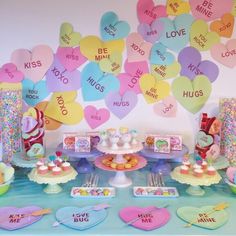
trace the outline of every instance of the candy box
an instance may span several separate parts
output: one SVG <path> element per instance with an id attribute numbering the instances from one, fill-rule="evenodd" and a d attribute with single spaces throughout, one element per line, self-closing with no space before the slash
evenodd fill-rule
<path id="1" fill-rule="evenodd" d="M 154 152 L 165 153 L 170 153 L 171 148 L 170 145 L 170 138 L 165 136 L 156 136 L 154 139 Z"/>
<path id="2" fill-rule="evenodd" d="M 79 135 L 75 136 L 75 152 L 89 152 L 91 151 L 90 140 L 90 136 L 86 136 Z"/>
<path id="3" fill-rule="evenodd" d="M 154 139 L 156 135 L 157 137 L 157 134 L 146 134 L 144 145 L 147 149 L 148 148 L 153 149 L 154 147 Z"/>
<path id="4" fill-rule="evenodd" d="M 74 151 L 75 147 L 75 138 L 78 134 L 79 133 L 71 132 L 69 133 L 64 133 L 63 136 L 63 149 L 73 149 Z"/>
<path id="5" fill-rule="evenodd" d="M 97 131 L 94 131 L 90 132 L 86 132 L 86 135 L 89 136 L 90 136 L 90 138 L 91 148 L 95 148 L 100 141 L 100 139 L 99 132 Z"/>
<path id="6" fill-rule="evenodd" d="M 179 151 L 182 150 L 182 136 L 180 135 L 167 135 L 167 137 L 170 137 L 170 142 L 171 150 L 175 151 Z"/>

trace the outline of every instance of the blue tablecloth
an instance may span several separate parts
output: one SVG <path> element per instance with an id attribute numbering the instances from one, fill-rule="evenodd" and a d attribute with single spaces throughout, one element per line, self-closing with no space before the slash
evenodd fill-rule
<path id="1" fill-rule="evenodd" d="M 39 235 L 66 235 L 66 236 L 79 234 L 84 235 L 175 235 L 236 235 L 235 218 L 236 220 L 236 195 L 232 194 L 228 186 L 222 181 L 217 185 L 209 187 L 205 187 L 206 194 L 201 197 L 197 197 L 189 196 L 185 191 L 188 186 L 180 184 L 165 176 L 166 186 L 174 186 L 178 188 L 180 194 L 180 198 L 168 198 L 164 199 L 152 198 L 135 198 L 132 194 L 132 187 L 121 189 L 117 189 L 117 195 L 115 198 L 103 199 L 79 199 L 70 197 L 70 191 L 73 186 L 81 186 L 85 178 L 85 174 L 79 174 L 75 180 L 63 185 L 63 192 L 53 195 L 48 195 L 42 191 L 44 186 L 29 181 L 27 177 L 28 169 L 16 169 L 15 180 L 8 193 L 0 197 L 0 206 L 10 206 L 23 207 L 29 205 L 37 205 L 46 208 L 51 208 L 53 213 L 45 216 L 39 221 L 25 228 L 19 230 L 13 231 L 0 230 L 0 235 L 22 235 L 26 236 Z M 59 208 L 67 206 L 74 206 L 83 207 L 89 205 L 93 205 L 104 202 L 112 206 L 108 211 L 108 217 L 100 224 L 87 230 L 81 231 L 73 230 L 62 225 L 53 229 L 52 225 L 55 220 L 55 213 Z M 227 210 L 230 216 L 229 221 L 221 228 L 214 230 L 209 230 L 194 226 L 190 228 L 183 228 L 185 222 L 180 219 L 176 214 L 176 210 L 180 207 L 187 206 L 191 206 L 200 207 L 204 205 L 214 205 L 220 202 L 227 202 L 231 205 Z M 168 224 L 161 228 L 151 231 L 144 231 L 125 225 L 123 221 L 119 218 L 118 213 L 121 208 L 128 206 L 139 206 L 143 207 L 152 205 L 161 206 L 169 204 L 168 208 L 171 213 L 171 218 Z M 146 177 L 150 167 L 150 163 L 146 167 L 140 170 L 129 173 L 126 175 L 132 178 L 134 186 L 144 186 L 146 183 Z M 108 186 L 108 181 L 109 177 L 113 176 L 114 172 L 107 172 L 96 169 L 100 177 L 99 186 Z"/>

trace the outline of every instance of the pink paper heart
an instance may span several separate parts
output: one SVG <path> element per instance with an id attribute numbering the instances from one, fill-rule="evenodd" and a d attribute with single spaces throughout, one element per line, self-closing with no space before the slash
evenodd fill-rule
<path id="1" fill-rule="evenodd" d="M 226 173 L 227 176 L 230 181 L 230 182 L 234 183 L 234 177 L 236 173 L 236 167 L 228 167 Z"/>
<path id="2" fill-rule="evenodd" d="M 215 144 L 214 143 L 206 153 L 206 158 L 213 158 L 214 160 L 217 159 L 220 153 L 220 149 L 219 145 Z"/>
<path id="3" fill-rule="evenodd" d="M 236 66 L 236 39 L 232 39 L 227 41 L 226 45 L 220 43 L 213 45 L 210 51 L 213 58 L 220 63 L 230 68 L 232 68 Z"/>
<path id="4" fill-rule="evenodd" d="M 129 206 L 131 207 L 126 207 L 120 210 L 119 215 L 122 220 L 127 223 L 128 222 L 139 217 L 141 218 L 130 225 L 134 226 L 136 228 L 144 230 L 153 230 L 157 228 L 159 228 L 163 226 L 168 222 L 170 218 L 170 214 L 168 210 L 165 208 L 158 208 L 154 206 L 151 206 L 143 208 L 134 206 Z"/>
<path id="5" fill-rule="evenodd" d="M 140 34 L 136 33 L 131 33 L 127 38 L 126 42 L 127 48 L 127 52 L 128 60 L 129 62 L 146 61 L 149 59 L 150 49 L 151 51 L 152 44 L 148 42 L 145 42 Z"/>
<path id="6" fill-rule="evenodd" d="M 177 104 L 176 99 L 172 96 L 168 96 L 159 103 L 156 103 L 153 107 L 154 112 L 159 116 L 164 117 L 174 117 L 176 116 L 177 108 Z"/>
<path id="7" fill-rule="evenodd" d="M 87 58 L 81 54 L 80 47 L 74 47 L 76 48 L 70 47 L 58 47 L 56 54 L 57 57 L 61 63 L 68 71 L 72 71 L 76 69 L 81 65 L 87 61 Z"/>
<path id="8" fill-rule="evenodd" d="M 25 76 L 26 77 L 34 82 L 37 82 L 42 79 L 47 71 L 51 65 L 53 61 L 53 52 L 51 48 L 45 45 L 38 45 L 31 50 L 33 51 L 29 51 L 25 49 L 19 49 L 14 51 L 11 56 L 11 62 L 15 64 L 19 70 L 23 72 Z"/>
<path id="9" fill-rule="evenodd" d="M 110 113 L 106 108 L 102 108 L 98 109 L 95 107 L 91 105 L 85 107 L 84 112 L 85 119 L 91 128 L 94 129 L 106 122 L 110 117 Z"/>
<path id="10" fill-rule="evenodd" d="M 145 23 L 150 24 L 156 19 L 162 17 L 166 17 L 167 15 L 166 10 L 166 6 L 162 5 L 157 5 L 155 6 L 153 1 L 151 0 L 139 0 L 137 4 L 137 15 L 140 23 Z"/>
<path id="11" fill-rule="evenodd" d="M 12 63 L 6 63 L 8 64 L 4 64 L 0 70 L 0 82 L 15 83 L 21 82 L 24 78 L 24 74 L 20 71 L 16 69 L 18 68 Z"/>
<path id="12" fill-rule="evenodd" d="M 124 69 L 126 73 L 122 73 L 117 76 L 120 81 L 120 94 L 122 95 L 128 90 L 134 91 L 137 94 L 141 93 L 140 87 L 139 84 L 139 80 L 142 75 L 146 73 L 149 73 L 148 63 L 146 61 L 136 62 L 128 62 L 128 60 L 126 60 L 124 65 Z"/>

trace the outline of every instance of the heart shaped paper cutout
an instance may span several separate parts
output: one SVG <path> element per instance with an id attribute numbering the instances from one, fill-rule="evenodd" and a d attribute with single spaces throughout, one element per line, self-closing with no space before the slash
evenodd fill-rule
<path id="1" fill-rule="evenodd" d="M 177 108 L 177 104 L 176 100 L 173 96 L 169 96 L 165 98 L 159 103 L 156 103 L 153 107 L 154 112 L 159 116 L 164 117 L 176 117 Z"/>
<path id="2" fill-rule="evenodd" d="M 165 208 L 156 208 L 155 206 L 151 206 L 143 208 L 134 206 L 129 206 L 131 207 L 126 207 L 120 210 L 119 213 L 120 218 L 126 223 L 138 217 L 140 217 L 140 221 L 139 219 L 130 225 L 134 227 L 143 230 L 153 230 L 161 227 L 165 225 L 170 219 L 170 215 L 169 211 Z"/>
<path id="3" fill-rule="evenodd" d="M 129 33 L 130 32 L 130 28 L 129 24 L 125 21 L 119 21 L 118 16 L 113 12 L 107 12 L 101 17 L 100 28 L 101 38 L 105 41 L 121 39 L 126 37 Z"/>
<path id="4" fill-rule="evenodd" d="M 227 41 L 225 45 L 221 43 L 215 44 L 211 49 L 211 55 L 215 60 L 224 65 L 230 68 L 232 68 L 236 66 L 236 39 L 231 39 Z"/>
<path id="5" fill-rule="evenodd" d="M 189 13 L 190 9 L 190 7 L 189 2 L 188 2 L 181 0 L 168 0 L 167 3 L 167 14 L 170 15 L 176 16 L 179 15 L 187 13 Z"/>
<path id="6" fill-rule="evenodd" d="M 139 80 L 142 75 L 149 72 L 149 70 L 148 65 L 146 61 L 136 62 L 128 62 L 128 60 L 126 60 L 124 66 L 124 68 L 126 73 L 122 73 L 118 75 L 118 79 L 120 80 L 120 94 L 122 95 L 128 90 L 134 91 L 137 94 L 141 93 L 141 92 L 139 84 Z"/>
<path id="7" fill-rule="evenodd" d="M 81 79 L 82 91 L 83 99 L 86 101 L 94 101 L 102 99 L 110 92 L 117 91 L 119 90 L 120 86 L 119 80 L 117 78 L 110 74 L 105 75 L 100 69 L 98 64 L 94 62 L 91 62 L 85 66 L 82 72 L 82 81 Z"/>
<path id="8" fill-rule="evenodd" d="M 192 15 L 186 14 L 181 14 L 183 15 L 176 16 L 174 20 L 172 21 L 171 19 L 167 18 L 161 18 L 160 20 L 164 25 L 164 29 L 160 38 L 159 39 L 160 42 L 168 48 L 172 50 L 177 52 L 183 48 L 188 44 L 189 40 L 189 38 L 190 28 L 194 19 L 193 19 Z"/>
<path id="9" fill-rule="evenodd" d="M 5 63 L 0 69 L 0 82 L 15 83 L 21 82 L 24 78 L 24 74 L 20 71 L 17 68 L 13 63 Z"/>
<path id="10" fill-rule="evenodd" d="M 72 71 L 67 71 L 59 61 L 57 57 L 55 55 L 53 63 L 49 69 L 46 75 L 46 81 L 47 87 L 50 92 L 55 92 L 72 91 L 77 90 L 81 87 L 80 80 L 80 71 L 76 70 Z"/>
<path id="11" fill-rule="evenodd" d="M 223 5 L 221 0 L 190 0 L 189 2 L 190 4 L 192 13 L 194 17 L 198 19 L 202 19 L 206 21 L 211 21 L 217 18 L 219 18 L 225 13 L 227 13 L 231 11 L 233 4 L 232 0 L 224 0 L 224 4 Z"/>
<path id="12" fill-rule="evenodd" d="M 38 120 L 38 115 L 37 111 L 34 107 L 30 107 L 23 115 L 24 116 L 30 116 L 37 120 Z"/>
<path id="13" fill-rule="evenodd" d="M 38 221 L 43 217 L 41 216 L 31 216 L 23 217 L 23 216 L 42 209 L 43 208 L 41 208 L 37 206 L 29 206 L 21 208 L 19 208 L 8 206 L 10 207 L 1 207 L 0 210 L 0 228 L 7 230 L 15 230 L 26 227 Z"/>
<path id="14" fill-rule="evenodd" d="M 150 25 L 145 23 L 141 23 L 138 27 L 137 29 L 138 33 L 142 36 L 144 40 L 151 43 L 155 43 L 159 38 L 162 32 L 164 26 L 162 22 L 157 19 L 150 24 Z"/>
<path id="15" fill-rule="evenodd" d="M 59 209 L 56 213 L 56 217 L 57 221 L 62 222 L 64 222 L 62 224 L 68 227 L 78 230 L 85 230 L 95 226 L 103 221 L 104 221 L 107 216 L 107 211 L 104 209 L 98 210 L 100 211 L 91 210 L 93 206 L 88 206 L 81 208 L 75 207 L 71 206 L 73 207 L 64 207 Z M 69 219 L 67 220 L 64 219 Z"/>
<path id="16" fill-rule="evenodd" d="M 28 105 L 33 106 L 34 106 L 46 98 L 50 94 L 48 90 L 46 85 L 46 81 L 43 80 L 36 83 L 28 79 L 24 79 L 22 82 L 22 95 L 24 100 Z"/>
<path id="17" fill-rule="evenodd" d="M 42 79 L 47 71 L 51 65 L 53 61 L 53 52 L 51 48 L 45 45 L 38 45 L 33 48 L 31 52 L 25 49 L 19 49 L 14 51 L 11 56 L 11 62 L 15 64 L 20 71 L 24 73 L 25 77 L 30 79 L 34 82 L 37 82 Z"/>
<path id="18" fill-rule="evenodd" d="M 210 81 L 213 82 L 216 80 L 219 74 L 219 70 L 218 66 L 214 63 L 208 60 L 201 61 L 201 55 L 199 51 L 193 47 L 187 47 L 183 49 L 179 52 L 178 59 L 179 63 L 180 61 L 181 66 L 181 70 L 180 74 L 187 77 L 191 80 L 192 80 L 196 77 L 195 76 L 203 74 L 203 75 L 207 76 Z"/>
<path id="19" fill-rule="evenodd" d="M 127 37 L 126 41 L 127 51 L 127 57 L 129 62 L 146 61 L 149 59 L 150 49 L 151 51 L 152 44 L 148 42 L 145 42 L 140 34 L 136 33 L 132 33 Z"/>
<path id="20" fill-rule="evenodd" d="M 226 174 L 231 183 L 234 183 L 234 180 L 236 172 L 236 167 L 228 167 L 226 171 Z"/>
<path id="21" fill-rule="evenodd" d="M 208 32 L 208 25 L 205 21 L 201 20 L 195 20 L 191 27 L 190 36 L 190 42 L 191 46 L 196 48 L 200 51 L 205 51 L 209 50 L 212 46 L 220 42 L 220 38 L 218 34 L 215 32 Z"/>
<path id="22" fill-rule="evenodd" d="M 21 128 L 24 133 L 28 133 L 32 131 L 33 130 L 35 130 L 36 126 L 40 123 L 37 120 L 30 116 L 23 116 L 21 122 Z"/>
<path id="23" fill-rule="evenodd" d="M 199 208 L 187 206 L 186 207 L 182 207 L 177 210 L 177 214 L 180 218 L 189 223 L 194 221 L 194 225 L 204 228 L 209 229 L 216 229 L 222 226 L 227 222 L 229 217 L 226 211 L 224 210 L 219 211 L 215 211 L 208 215 L 206 213 L 213 211 L 214 206 L 206 206 Z"/>
<path id="24" fill-rule="evenodd" d="M 137 15 L 140 23 L 143 23 L 150 24 L 156 19 L 161 17 L 165 17 L 167 16 L 166 11 L 166 6 L 162 5 L 156 5 L 155 7 L 153 0 L 139 0 L 137 4 Z"/>
<path id="25" fill-rule="evenodd" d="M 154 77 L 150 74 L 143 74 L 139 81 L 141 90 L 142 90 L 143 95 L 147 103 L 154 103 L 165 98 L 165 97 L 169 96 L 170 90 L 170 86 L 167 82 L 163 81 L 159 81 Z"/>
<path id="26" fill-rule="evenodd" d="M 113 52 L 109 58 L 107 58 L 101 59 L 99 62 L 100 69 L 104 72 L 110 73 L 116 75 L 120 73 L 122 65 L 122 54 L 119 52 Z"/>
<path id="27" fill-rule="evenodd" d="M 28 157 L 40 157 L 44 155 L 45 154 L 45 150 L 43 146 L 41 145 L 43 144 L 38 143 L 34 143 L 36 144 L 33 144 L 27 152 L 28 153 L 26 153 Z"/>
<path id="28" fill-rule="evenodd" d="M 203 75 L 197 75 L 193 81 L 189 80 L 189 78 L 182 76 L 176 79 L 172 82 L 172 92 L 175 97 L 177 100 L 184 108 L 192 113 L 195 113 L 199 111 L 204 105 L 208 99 L 211 93 L 211 88 L 212 90 L 211 84 L 207 77 Z"/>
<path id="29" fill-rule="evenodd" d="M 220 150 L 219 145 L 215 144 L 213 144 L 213 146 L 212 144 L 210 148 L 206 153 L 206 158 L 212 158 L 214 160 L 218 158 L 220 153 Z"/>
<path id="30" fill-rule="evenodd" d="M 152 46 L 150 57 L 150 62 L 151 64 L 168 65 L 172 64 L 175 60 L 175 58 L 173 54 L 169 52 L 167 52 L 167 49 L 164 45 L 160 43 L 157 43 Z"/>
<path id="31" fill-rule="evenodd" d="M 233 6 L 231 12 L 232 15 L 235 16 L 236 16 L 236 0 L 233 0 Z"/>
<path id="32" fill-rule="evenodd" d="M 83 38 L 82 38 L 80 42 L 80 47 L 81 53 L 91 61 L 99 62 L 101 59 L 110 57 L 112 53 L 116 51 L 122 53 L 124 49 L 125 45 L 123 40 L 122 39 L 118 40 L 115 40 L 104 42 L 101 40 L 96 36 L 88 36 Z"/>
<path id="33" fill-rule="evenodd" d="M 106 105 L 112 113 L 120 119 L 122 119 L 126 116 L 133 110 L 136 105 L 138 101 L 137 95 L 135 92 L 131 91 L 127 91 L 121 96 L 119 92 L 116 92 L 110 93 L 105 97 L 105 101 Z"/>
<path id="34" fill-rule="evenodd" d="M 230 38 L 232 36 L 234 25 L 234 16 L 232 14 L 228 13 L 227 13 L 223 15 L 220 20 L 217 20 L 211 23 L 210 26 L 211 31 L 217 32 L 219 36 Z"/>
<path id="35" fill-rule="evenodd" d="M 75 101 L 77 96 L 77 92 L 76 91 L 73 91 L 69 92 L 58 92 L 53 94 L 50 101 L 47 106 L 45 110 L 45 115 L 64 124 L 72 125 L 74 124 L 78 124 L 83 118 L 83 109 L 81 105 Z"/>
<path id="36" fill-rule="evenodd" d="M 109 120 L 110 116 L 110 112 L 106 108 L 102 108 L 98 109 L 95 107 L 91 105 L 84 107 L 84 113 L 85 119 L 91 128 L 94 129 L 105 123 L 105 122 Z"/>
<path id="37" fill-rule="evenodd" d="M 0 162 L 0 170 L 2 174 L 3 172 L 4 178 L 4 182 L 8 182 L 9 181 L 13 178 L 14 174 L 14 172 L 15 172 L 13 167 L 11 166 L 9 166 L 2 162 Z"/>
<path id="38" fill-rule="evenodd" d="M 181 68 L 180 64 L 176 61 L 170 65 L 157 65 L 155 64 L 151 65 L 151 74 L 158 80 L 163 80 L 172 78 L 176 77 L 179 73 L 181 69 Z"/>
<path id="39" fill-rule="evenodd" d="M 81 54 L 80 47 L 74 47 L 76 48 L 70 47 L 58 47 L 56 54 L 56 56 L 59 60 L 62 65 L 69 71 L 72 71 L 76 69 L 81 65 L 87 61 L 87 58 Z"/>
<path id="40" fill-rule="evenodd" d="M 203 148 L 210 146 L 212 143 L 213 145 L 214 139 L 212 135 L 210 135 L 206 134 L 204 131 L 199 131 L 197 134 L 196 140 L 198 145 Z"/>
<path id="41" fill-rule="evenodd" d="M 73 30 L 73 26 L 69 23 L 66 22 L 62 24 L 60 28 L 60 46 L 63 47 L 71 47 L 78 46 L 80 42 L 81 38 L 81 34 L 78 32 L 74 32 Z"/>

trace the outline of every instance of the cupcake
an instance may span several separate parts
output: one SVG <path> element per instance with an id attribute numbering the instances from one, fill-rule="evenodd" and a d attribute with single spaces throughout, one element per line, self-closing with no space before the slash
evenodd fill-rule
<path id="1" fill-rule="evenodd" d="M 70 168 L 71 166 L 69 162 L 63 162 L 61 165 L 61 167 L 63 171 L 67 171 L 71 169 Z"/>
<path id="2" fill-rule="evenodd" d="M 189 167 L 186 165 L 182 165 L 180 168 L 180 173 L 183 174 L 188 174 L 189 172 Z"/>
<path id="3" fill-rule="evenodd" d="M 207 173 L 208 175 L 212 175 L 212 176 L 216 174 L 216 170 L 213 166 L 209 166 L 207 169 Z"/>
<path id="4" fill-rule="evenodd" d="M 205 169 L 203 170 L 207 169 L 207 165 L 208 165 L 206 161 L 204 160 L 203 160 L 201 165 L 202 169 Z"/>
<path id="5" fill-rule="evenodd" d="M 48 162 L 48 169 L 51 170 L 55 167 L 57 166 L 55 164 L 52 160 L 49 164 Z"/>
<path id="6" fill-rule="evenodd" d="M 53 168 L 52 171 L 53 175 L 60 175 L 62 170 L 60 167 L 57 166 Z"/>
<path id="7" fill-rule="evenodd" d="M 38 169 L 39 167 L 44 165 L 44 162 L 40 160 L 38 161 L 37 161 L 36 166 Z"/>
<path id="8" fill-rule="evenodd" d="M 193 169 L 202 169 L 202 166 L 198 164 L 194 164 L 193 167 Z"/>
<path id="9" fill-rule="evenodd" d="M 43 174 L 41 175 L 46 174 L 48 173 L 48 167 L 46 165 L 42 165 L 37 168 L 37 173 L 39 174 Z"/>
<path id="10" fill-rule="evenodd" d="M 202 177 L 203 175 L 203 170 L 201 168 L 197 168 L 193 170 L 194 176 L 198 177 Z"/>
<path id="11" fill-rule="evenodd" d="M 189 160 L 185 160 L 181 163 L 184 165 L 188 167 L 192 166 L 191 165 L 190 161 Z"/>
<path id="12" fill-rule="evenodd" d="M 60 157 L 57 157 L 55 161 L 55 163 L 57 166 L 61 166 L 63 161 Z"/>

